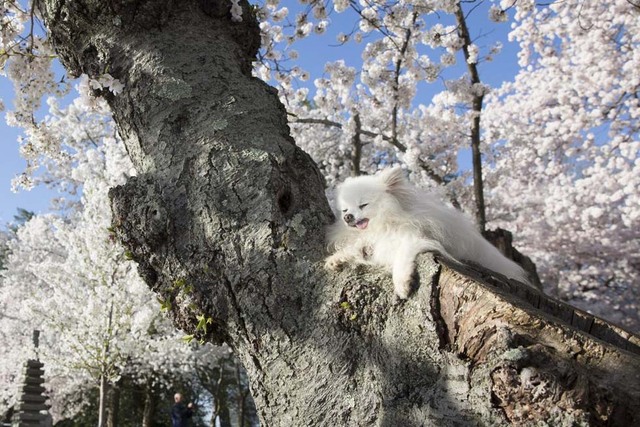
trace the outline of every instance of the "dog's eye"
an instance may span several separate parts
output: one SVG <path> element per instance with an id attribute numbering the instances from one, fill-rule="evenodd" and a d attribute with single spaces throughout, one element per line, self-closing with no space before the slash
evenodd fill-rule
<path id="1" fill-rule="evenodd" d="M 368 203 L 364 203 L 366 204 L 362 204 L 359 206 L 359 210 L 360 208 L 361 210 L 365 208 L 367 205 L 368 207 Z"/>
<path id="2" fill-rule="evenodd" d="M 348 210 L 349 209 L 344 209 L 343 208 L 342 213 L 346 213 Z"/>

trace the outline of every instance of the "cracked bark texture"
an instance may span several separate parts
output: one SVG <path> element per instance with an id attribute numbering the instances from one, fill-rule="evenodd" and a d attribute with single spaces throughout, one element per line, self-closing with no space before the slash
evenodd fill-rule
<path id="1" fill-rule="evenodd" d="M 114 229 L 139 266 L 140 274 L 170 309 L 176 324 L 199 339 L 230 343 L 247 369 L 263 426 L 382 426 L 527 425 L 640 425 L 640 341 L 634 335 L 482 270 L 454 269 L 428 254 L 419 259 L 420 286 L 405 304 L 395 301 L 389 276 L 377 270 L 352 268 L 337 274 L 324 272 L 324 226 L 334 220 L 323 193 L 323 181 L 314 163 L 290 139 L 284 111 L 274 90 L 250 75 L 251 62 L 259 46 L 259 32 L 249 6 L 243 2 L 243 22 L 231 23 L 228 2 L 211 0 L 41 0 L 37 3 L 62 61 L 69 71 L 96 77 L 107 71 L 126 85 L 122 95 L 105 94 L 139 175 L 111 191 Z M 205 329 L 196 316 L 212 319 Z"/>

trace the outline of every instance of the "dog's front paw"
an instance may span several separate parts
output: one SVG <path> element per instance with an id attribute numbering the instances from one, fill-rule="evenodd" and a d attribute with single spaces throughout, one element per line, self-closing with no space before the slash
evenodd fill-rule
<path id="1" fill-rule="evenodd" d="M 414 284 L 417 280 L 417 273 L 412 269 L 399 272 L 394 272 L 393 276 L 394 290 L 396 295 L 401 299 L 406 300 L 412 292 L 414 287 Z"/>
<path id="2" fill-rule="evenodd" d="M 342 269 L 347 263 L 347 259 L 343 256 L 339 254 L 334 254 L 330 256 L 325 260 L 325 268 L 334 271 L 338 271 Z"/>
<path id="3" fill-rule="evenodd" d="M 394 289 L 395 293 L 400 299 L 404 300 L 408 299 L 412 289 L 412 282 L 410 281 L 399 281 L 394 283 Z"/>

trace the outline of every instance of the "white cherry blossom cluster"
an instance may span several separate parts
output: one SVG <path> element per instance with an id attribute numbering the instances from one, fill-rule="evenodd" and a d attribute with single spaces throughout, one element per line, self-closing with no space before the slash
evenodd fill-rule
<path id="1" fill-rule="evenodd" d="M 0 8 L 0 75 L 7 77 L 12 81 L 15 95 L 13 99 L 13 110 L 6 112 L 6 121 L 11 126 L 19 126 L 34 134 L 40 134 L 39 125 L 34 113 L 40 106 L 43 97 L 49 95 L 60 97 L 67 93 L 69 88 L 68 84 L 54 75 L 52 64 L 55 57 L 55 53 L 47 38 L 40 35 L 41 31 L 37 31 L 38 24 L 29 10 L 23 9 L 20 2 L 3 2 Z M 47 136 L 41 134 L 36 137 L 41 139 L 38 147 L 27 147 L 23 149 L 28 155 L 32 150 L 47 149 L 51 153 L 57 150 L 45 148 L 40 142 Z M 31 185 L 30 176 L 32 166 L 30 164 L 26 173 L 20 181 L 27 186 Z M 7 103 L 1 102 L 3 109 Z"/>
<path id="2" fill-rule="evenodd" d="M 268 71 L 285 69 L 284 65 L 291 59 L 271 53 L 281 45 L 279 52 L 294 51 L 296 60 L 303 53 L 290 49 L 298 39 L 284 36 L 285 26 L 279 26 L 265 13 L 262 28 L 266 44 L 264 57 L 278 58 L 270 64 L 260 63 L 257 74 L 267 81 L 273 76 L 279 87 L 282 99 L 291 114 L 292 129 L 298 143 L 317 158 L 331 183 L 353 173 L 354 136 L 358 136 L 361 143 L 359 169 L 369 173 L 406 157 L 418 169 L 413 170 L 415 179 L 430 185 L 451 182 L 463 175 L 457 169 L 457 149 L 467 144 L 463 128 L 468 126 L 470 117 L 463 106 L 470 98 L 463 89 L 487 91 L 487 87 L 471 88 L 468 78 L 460 77 L 465 82 L 446 81 L 448 102 L 437 101 L 430 105 L 415 105 L 420 82 L 437 82 L 443 69 L 455 63 L 463 45 L 454 25 L 426 22 L 440 13 L 455 11 L 455 2 L 422 2 L 404 1 L 391 3 L 380 1 L 357 2 L 334 2 L 334 12 L 350 12 L 356 21 L 355 30 L 349 34 L 339 33 L 336 39 L 341 45 L 362 43 L 364 35 L 368 41 L 362 45 L 362 63 L 347 64 L 344 60 L 327 63 L 324 76 L 314 79 L 313 86 L 302 86 L 309 74 L 299 74 L 296 66 L 290 68 L 292 73 Z M 301 27 L 315 17 L 306 12 L 296 14 L 297 33 L 307 34 Z M 438 116 L 445 109 L 447 119 L 456 118 L 447 124 Z M 269 2 L 264 8 L 278 10 L 279 3 Z M 443 144 L 444 135 L 456 137 Z M 471 48 L 479 61 L 480 49 Z M 289 2 L 286 14 L 292 14 L 293 7 Z"/>
<path id="3" fill-rule="evenodd" d="M 494 146 L 495 164 L 488 174 L 492 197 L 491 214 L 498 224 L 514 231 L 519 245 L 537 261 L 539 270 L 552 291 L 584 308 L 622 323 L 636 330 L 640 329 L 640 195 L 640 100 L 640 8 L 624 0 L 612 0 L 604 2 L 563 1 L 536 10 L 529 2 L 516 2 L 516 22 L 510 37 L 521 45 L 519 57 L 522 68 L 513 82 L 507 83 L 491 94 L 482 118 L 487 130 L 487 143 Z"/>
<path id="4" fill-rule="evenodd" d="M 25 127 L 20 142 L 21 156 L 27 160 L 27 170 L 13 181 L 14 191 L 21 186 L 29 188 L 34 185 L 43 184 L 57 187 L 65 192 L 75 194 L 77 187 L 83 183 L 83 177 L 75 178 L 72 169 L 81 156 L 85 156 L 87 148 L 95 148 L 101 140 L 115 138 L 115 131 L 106 102 L 102 99 L 93 97 L 90 93 L 92 81 L 84 75 L 78 82 L 77 89 L 80 95 L 64 108 L 60 108 L 58 98 L 51 97 L 47 98 L 48 114 L 38 124 Z"/>
<path id="5" fill-rule="evenodd" d="M 99 90 L 100 89 L 105 89 L 116 95 L 122 92 L 124 85 L 117 79 L 116 79 L 108 73 L 104 73 L 96 79 L 89 79 L 89 86 L 93 89 Z"/>

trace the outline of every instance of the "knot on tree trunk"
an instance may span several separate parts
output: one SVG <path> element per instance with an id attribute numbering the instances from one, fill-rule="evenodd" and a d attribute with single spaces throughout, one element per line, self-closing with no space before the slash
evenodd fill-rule
<path id="1" fill-rule="evenodd" d="M 161 195 L 155 184 L 149 177 L 129 177 L 126 184 L 114 187 L 108 192 L 111 200 L 114 226 L 127 233 L 125 242 L 128 246 L 137 247 L 149 247 L 158 248 L 168 237 L 169 227 L 167 213 Z M 125 234 L 121 237 L 125 240 Z"/>
<path id="2" fill-rule="evenodd" d="M 153 288 L 157 278 L 156 274 L 152 265 L 154 260 L 167 239 L 169 231 L 169 220 L 159 192 L 151 179 L 140 177 L 130 177 L 126 184 L 112 188 L 109 192 L 113 216 L 112 223 L 113 229 L 117 236 L 128 249 L 127 257 L 136 260 L 140 267 L 140 271 L 147 283 Z"/>

